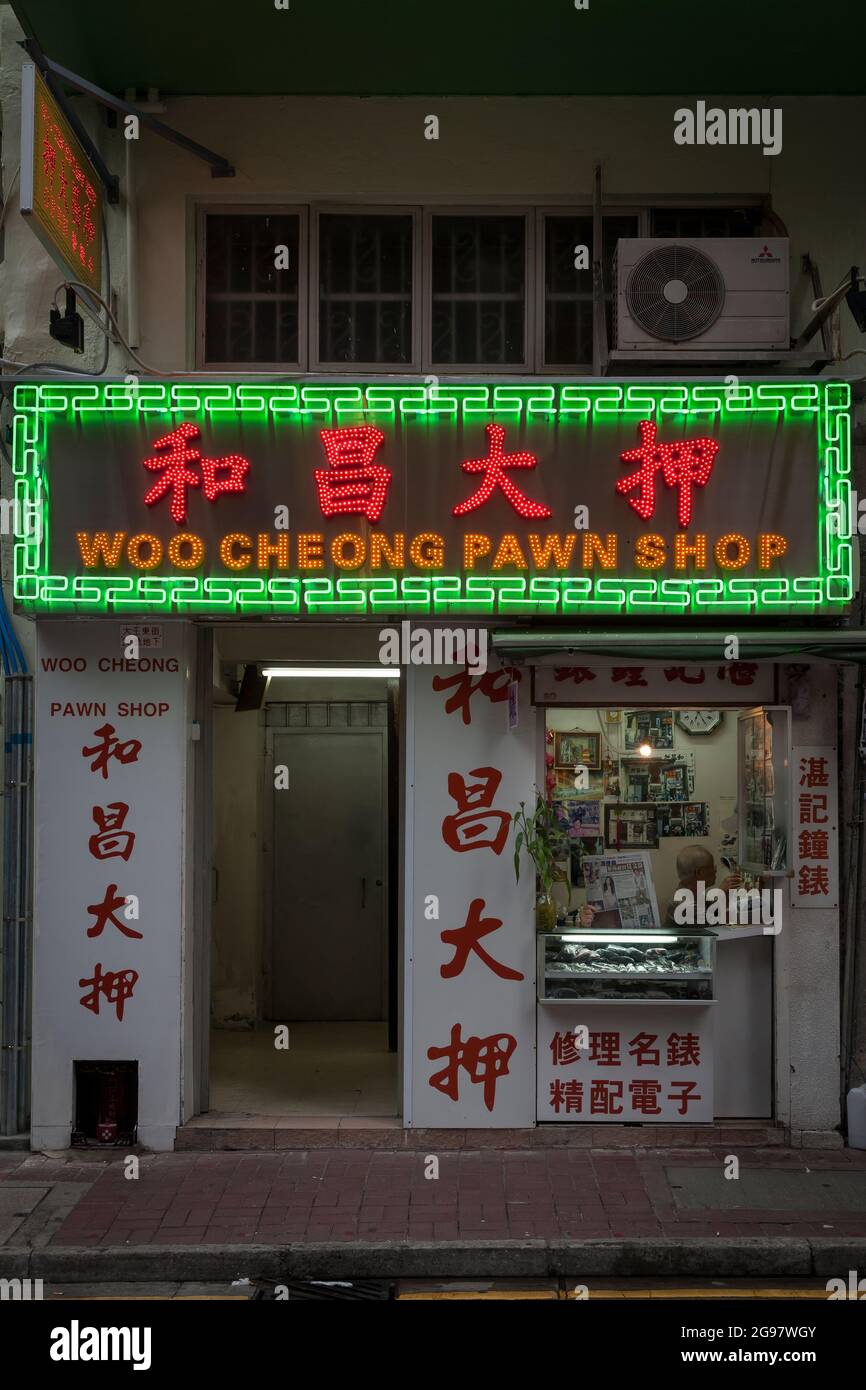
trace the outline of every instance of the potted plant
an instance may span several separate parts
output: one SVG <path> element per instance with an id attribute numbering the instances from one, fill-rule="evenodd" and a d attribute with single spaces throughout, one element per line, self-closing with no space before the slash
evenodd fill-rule
<path id="1" fill-rule="evenodd" d="M 513 816 L 514 838 L 514 863 L 516 880 L 519 884 L 521 854 L 524 849 L 534 864 L 537 877 L 536 926 L 537 931 L 552 931 L 556 924 L 556 907 L 552 894 L 553 882 L 563 879 L 564 875 L 556 869 L 557 852 L 562 836 L 553 807 L 541 794 L 537 794 L 535 809 L 530 813 L 526 813 L 526 803 L 522 801 Z"/>

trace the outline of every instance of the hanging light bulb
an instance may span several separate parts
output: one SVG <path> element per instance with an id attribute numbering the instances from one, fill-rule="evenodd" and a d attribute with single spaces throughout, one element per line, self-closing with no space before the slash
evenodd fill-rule
<path id="1" fill-rule="evenodd" d="M 647 758 L 651 756 L 653 751 L 652 746 L 648 743 L 644 742 L 639 747 L 639 752 L 641 756 Z"/>

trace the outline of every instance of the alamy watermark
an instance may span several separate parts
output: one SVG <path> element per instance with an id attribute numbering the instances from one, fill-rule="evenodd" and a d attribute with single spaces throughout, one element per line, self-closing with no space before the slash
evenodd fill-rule
<path id="1" fill-rule="evenodd" d="M 696 892 L 688 888 L 679 888 L 675 891 L 673 919 L 676 925 L 740 926 L 761 925 L 764 935 L 778 935 L 782 924 L 783 892 L 779 889 L 733 889 L 726 892 L 720 887 L 707 887 L 699 881 Z"/>
<path id="2" fill-rule="evenodd" d="M 379 661 L 383 666 L 418 665 L 451 666 L 465 666 L 475 674 L 482 675 L 487 672 L 488 636 L 486 628 L 451 629 L 418 627 L 413 630 L 410 621 L 404 620 L 399 627 L 382 628 L 379 633 Z"/>
<path id="3" fill-rule="evenodd" d="M 679 145 L 759 145 L 764 156 L 776 156 L 782 151 L 782 108 L 707 108 L 706 101 L 698 100 L 694 111 L 688 107 L 678 108 L 674 113 L 674 142 Z"/>

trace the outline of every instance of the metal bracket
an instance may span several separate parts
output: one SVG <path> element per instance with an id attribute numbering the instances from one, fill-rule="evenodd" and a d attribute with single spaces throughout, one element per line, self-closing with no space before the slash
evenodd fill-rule
<path id="1" fill-rule="evenodd" d="M 227 159 L 177 131 L 147 112 L 84 79 L 46 57 L 34 39 L 24 39 L 21 44 L 39 68 L 94 163 L 105 184 L 109 202 L 117 202 L 119 198 L 117 178 L 109 173 L 76 116 L 71 112 L 59 88 L 58 79 L 86 95 L 90 96 L 118 113 L 135 116 L 141 124 L 210 165 L 213 178 L 233 178 L 236 171 Z M 116 196 L 111 196 L 112 186 Z"/>

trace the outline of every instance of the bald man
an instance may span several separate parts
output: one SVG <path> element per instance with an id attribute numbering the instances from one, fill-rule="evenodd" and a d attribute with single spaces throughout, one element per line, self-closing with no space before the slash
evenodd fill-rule
<path id="1" fill-rule="evenodd" d="M 690 845 L 681 850 L 677 856 L 676 865 L 679 881 L 677 890 L 686 889 L 697 896 L 699 883 L 703 883 L 705 890 L 716 884 L 716 867 L 714 857 L 708 849 L 699 845 Z M 719 886 L 722 891 L 726 893 L 741 886 L 742 880 L 740 876 L 734 874 L 726 877 Z M 677 930 L 677 925 L 674 916 L 676 902 L 674 897 L 668 906 L 663 923 L 664 928 Z"/>

